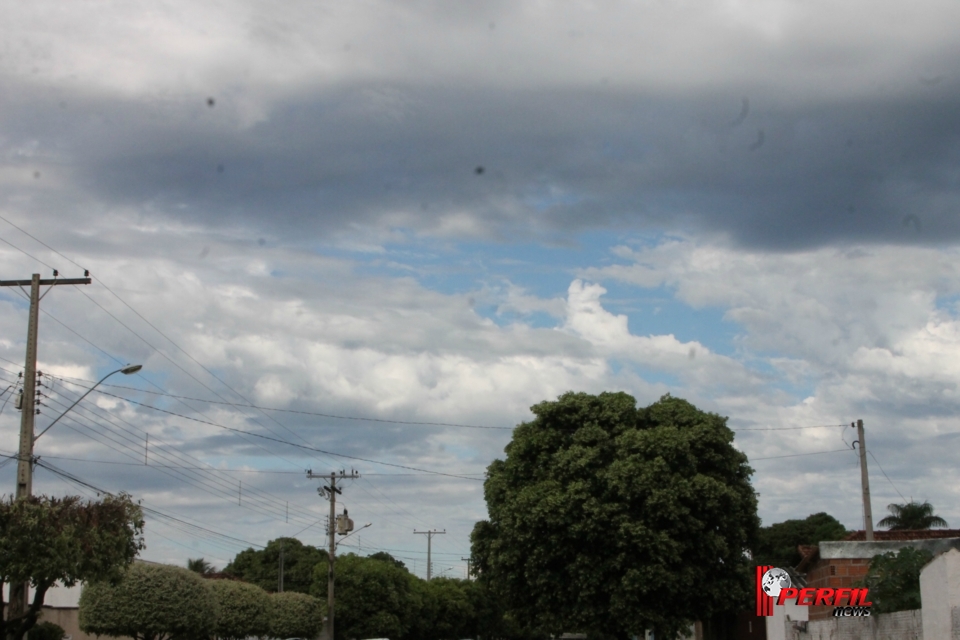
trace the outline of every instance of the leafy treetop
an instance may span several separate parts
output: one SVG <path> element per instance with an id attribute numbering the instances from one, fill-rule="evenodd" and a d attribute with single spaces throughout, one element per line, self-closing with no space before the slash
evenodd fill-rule
<path id="1" fill-rule="evenodd" d="M 941 517 L 934 514 L 934 507 L 927 501 L 920 503 L 913 501 L 903 504 L 893 504 L 887 505 L 891 515 L 884 518 L 877 523 L 879 527 L 884 527 L 893 530 L 924 530 L 936 527 L 945 527 L 949 524 Z"/>
<path id="2" fill-rule="evenodd" d="M 144 546 L 142 535 L 144 523 L 141 509 L 125 494 L 104 497 L 100 502 L 87 501 L 75 496 L 60 498 L 41 496 L 16 499 L 10 496 L 0 500 L 0 585 L 29 582 L 35 591 L 33 599 L 23 614 L 5 620 L 0 615 L 0 637 L 22 640 L 24 634 L 35 625 L 48 589 L 58 582 L 66 586 L 98 580 L 116 581 Z"/>
<path id="3" fill-rule="evenodd" d="M 755 544 L 758 526 L 756 495 L 748 479 L 752 472 L 744 454 L 732 447 L 733 435 L 723 417 L 699 410 L 687 401 L 667 395 L 646 408 L 637 409 L 635 399 L 626 393 L 569 393 L 531 407 L 536 419 L 518 426 L 506 450 L 506 459 L 492 462 L 484 488 L 490 520 L 477 523 L 472 535 L 472 552 L 479 577 L 499 592 L 511 609 L 511 617 L 544 634 L 578 631 L 600 636 L 642 635 L 645 629 L 653 629 L 658 637 L 674 635 L 695 619 L 740 606 L 749 596 L 749 566 L 744 552 Z"/>
<path id="4" fill-rule="evenodd" d="M 802 559 L 797 547 L 801 545 L 815 545 L 822 541 L 841 540 L 847 533 L 845 527 L 838 521 L 827 513 L 822 512 L 811 515 L 804 519 L 793 519 L 760 528 L 758 538 L 753 550 L 754 563 L 758 565 L 771 565 L 781 567 L 795 567 Z"/>

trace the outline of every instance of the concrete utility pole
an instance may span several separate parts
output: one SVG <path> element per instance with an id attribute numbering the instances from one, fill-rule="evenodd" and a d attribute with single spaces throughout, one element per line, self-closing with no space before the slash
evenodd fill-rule
<path id="1" fill-rule="evenodd" d="M 323 635 L 327 640 L 334 640 L 335 604 L 334 588 L 335 582 L 335 572 L 334 568 L 336 547 L 335 536 L 337 530 L 336 521 L 336 495 L 342 493 L 342 489 L 336 486 L 337 480 L 356 479 L 360 477 L 359 473 L 352 470 L 348 476 L 343 470 L 339 475 L 332 471 L 329 476 L 314 475 L 311 470 L 307 470 L 307 479 L 322 478 L 329 478 L 330 484 L 318 488 L 318 493 L 327 497 L 330 503 L 330 514 L 328 526 L 328 540 L 329 544 L 328 559 L 328 611 L 326 629 Z"/>
<path id="2" fill-rule="evenodd" d="M 865 525 L 865 537 L 866 541 L 874 541 L 873 525 L 868 473 L 864 432 L 863 421 L 858 419 L 856 425 L 858 435 L 860 466 L 861 470 L 862 492 L 863 505 Z"/>
<path id="3" fill-rule="evenodd" d="M 50 289 L 41 296 L 39 286 L 71 285 L 90 284 L 89 272 L 85 272 L 86 277 L 57 279 L 58 272 L 54 271 L 55 279 L 41 279 L 39 274 L 33 274 L 31 280 L 0 280 L 0 287 L 16 286 L 22 289 L 26 286 L 30 286 L 27 340 L 23 384 L 23 397 L 17 473 L 16 499 L 32 496 L 32 481 L 35 415 L 39 413 L 36 386 L 37 378 L 36 365 L 37 357 L 39 302 Z M 28 584 L 10 584 L 10 596 L 9 609 L 10 617 L 22 615 L 26 608 Z"/>
<path id="4" fill-rule="evenodd" d="M 462 561 L 466 561 L 467 563 L 467 578 L 469 581 L 471 574 L 471 570 L 472 558 L 467 557 L 469 558 L 461 558 Z"/>
<path id="5" fill-rule="evenodd" d="M 431 550 L 431 544 L 433 535 L 438 535 L 445 534 L 445 528 L 443 531 L 439 531 L 435 530 L 423 531 L 414 531 L 414 534 L 423 534 L 427 535 L 428 543 L 427 572 L 427 581 L 431 580 L 432 573 Z"/>

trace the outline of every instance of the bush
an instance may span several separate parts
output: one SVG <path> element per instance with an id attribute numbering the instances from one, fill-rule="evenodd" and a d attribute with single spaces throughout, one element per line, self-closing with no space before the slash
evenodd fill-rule
<path id="1" fill-rule="evenodd" d="M 125 636 L 139 640 L 160 640 L 208 637 L 213 634 L 219 615 L 218 601 L 206 581 L 194 572 L 176 566 L 133 563 L 115 586 L 104 582 L 87 584 L 80 597 L 79 620 L 81 631 L 98 635 Z"/>
<path id="2" fill-rule="evenodd" d="M 872 558 L 867 574 L 858 586 L 867 586 L 874 610 L 878 613 L 889 613 L 899 611 L 921 609 L 920 583 L 919 579 L 921 570 L 933 557 L 931 553 L 906 546 L 897 553 L 889 552 Z"/>
<path id="3" fill-rule="evenodd" d="M 65 633 L 64 629 L 52 622 L 40 622 L 27 632 L 27 640 L 63 640 Z"/>
<path id="4" fill-rule="evenodd" d="M 268 635 L 274 638 L 312 638 L 317 636 L 323 624 L 324 610 L 320 600 L 305 594 L 295 592 L 272 593 L 267 596 L 268 606 Z"/>
<path id="5" fill-rule="evenodd" d="M 266 635 L 269 629 L 268 606 L 268 594 L 258 586 L 233 580 L 209 580 L 209 586 L 219 603 L 219 614 L 214 633 L 220 638 L 226 640 L 240 640 L 253 636 L 259 637 Z"/>

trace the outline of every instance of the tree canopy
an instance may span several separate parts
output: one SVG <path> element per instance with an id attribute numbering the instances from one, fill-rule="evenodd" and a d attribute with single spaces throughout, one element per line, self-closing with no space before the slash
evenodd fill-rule
<path id="1" fill-rule="evenodd" d="M 701 411 L 688 402 L 668 395 L 646 408 L 637 408 L 635 399 L 626 393 L 569 393 L 531 407 L 536 419 L 518 426 L 502 460 L 490 464 L 484 490 L 490 519 L 477 524 L 472 535 L 472 552 L 480 578 L 500 591 L 513 616 L 548 634 L 577 631 L 603 636 L 643 635 L 645 629 L 653 629 L 658 637 L 671 637 L 696 619 L 738 607 L 749 598 L 750 572 L 745 552 L 755 544 L 758 527 L 757 504 L 746 456 L 732 447 L 733 435 L 722 416 Z"/>
<path id="2" fill-rule="evenodd" d="M 326 560 L 326 552 L 316 547 L 305 545 L 296 538 L 279 538 L 268 542 L 266 547 L 261 550 L 248 549 L 239 553 L 224 569 L 223 573 L 237 577 L 245 581 L 256 585 L 269 592 L 277 592 L 279 587 L 280 556 L 282 547 L 284 562 L 284 592 L 292 591 L 309 594 L 313 580 L 313 571 L 316 564 Z"/>
<path id="3" fill-rule="evenodd" d="M 868 586 L 874 610 L 878 613 L 889 613 L 899 611 L 921 609 L 920 576 L 921 570 L 933 557 L 930 552 L 905 546 L 896 553 L 890 552 L 873 557 L 867 574 L 858 586 Z"/>
<path id="4" fill-rule="evenodd" d="M 313 638 L 317 636 L 322 628 L 324 615 L 324 606 L 318 599 L 303 593 L 286 592 L 269 594 L 267 607 L 268 621 L 268 636 L 274 638 Z"/>
<path id="5" fill-rule="evenodd" d="M 270 628 L 269 604 L 267 592 L 257 586 L 243 582 L 227 579 L 208 580 L 208 585 L 217 600 L 219 611 L 214 632 L 217 637 L 223 640 L 242 640 L 249 637 L 261 637 L 266 636 Z"/>
<path id="6" fill-rule="evenodd" d="M 413 602 L 414 584 L 416 578 L 393 562 L 387 561 L 381 556 L 377 558 L 363 557 L 351 553 L 337 557 L 335 567 L 335 640 L 343 640 L 349 638 L 400 638 L 408 632 L 421 602 Z M 313 594 L 323 599 L 327 598 L 327 563 L 325 559 L 315 567 Z"/>
<path id="7" fill-rule="evenodd" d="M 214 632 L 220 612 L 217 600 L 207 581 L 194 572 L 178 567 L 137 562 L 131 565 L 118 583 L 96 582 L 86 585 L 80 597 L 79 620 L 81 630 L 99 635 L 125 636 L 139 640 L 166 640 L 170 638 L 200 638 L 209 636 Z"/>
<path id="8" fill-rule="evenodd" d="M 34 597 L 23 615 L 4 620 L 0 615 L 0 636 L 20 640 L 36 623 L 48 589 L 58 582 L 71 587 L 77 583 L 101 580 L 117 581 L 126 567 L 143 547 L 142 533 L 144 524 L 141 510 L 127 495 L 107 496 L 101 501 L 85 501 L 79 497 L 58 498 L 41 496 L 17 499 L 10 497 L 0 500 L 0 585 L 29 582 L 35 590 Z"/>
<path id="9" fill-rule="evenodd" d="M 760 528 L 757 541 L 753 548 L 753 560 L 756 565 L 771 565 L 781 567 L 795 567 L 802 559 L 798 549 L 799 545 L 816 545 L 823 541 L 841 540 L 847 533 L 845 527 L 833 517 L 826 513 L 822 512 L 811 515 L 804 519 L 793 519 Z"/>
<path id="10" fill-rule="evenodd" d="M 949 524 L 942 518 L 934 514 L 934 507 L 927 501 L 920 503 L 912 501 L 904 504 L 891 504 L 887 506 L 891 514 L 880 520 L 876 525 L 894 530 L 924 530 L 936 527 L 945 527 Z"/>

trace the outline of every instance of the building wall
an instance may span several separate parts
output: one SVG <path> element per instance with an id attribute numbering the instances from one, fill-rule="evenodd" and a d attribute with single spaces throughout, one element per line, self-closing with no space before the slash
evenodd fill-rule
<path id="1" fill-rule="evenodd" d="M 807 622 L 805 631 L 795 630 L 792 622 L 785 622 L 784 637 L 790 640 L 923 640 L 924 632 L 921 610 L 912 610 L 871 616 L 866 618 L 833 618 Z M 948 640 L 951 636 L 927 636 L 932 640 Z"/>
<path id="2" fill-rule="evenodd" d="M 845 558 L 827 559 L 821 558 L 807 574 L 807 587 L 812 588 L 851 588 L 866 575 L 871 560 L 864 558 Z M 809 621 L 832 619 L 833 607 L 819 606 L 809 606 Z"/>
<path id="3" fill-rule="evenodd" d="M 920 576 L 923 626 L 928 638 L 960 639 L 960 552 L 954 549 L 937 557 L 924 567 Z"/>
<path id="4" fill-rule="evenodd" d="M 792 630 L 792 622 L 797 621 L 806 622 L 809 618 L 809 611 L 810 607 L 804 606 L 799 606 L 793 603 L 786 603 L 783 605 L 778 605 L 774 604 L 772 615 L 765 618 L 757 618 L 757 620 L 765 620 L 766 628 L 766 640 L 793 640 L 794 636 L 792 632 L 788 634 L 786 630 L 788 627 Z"/>

